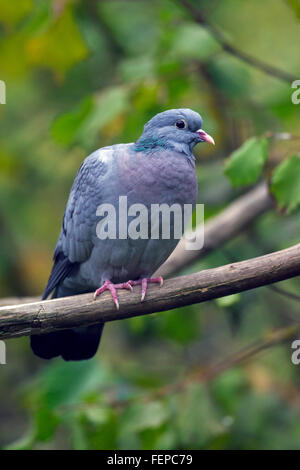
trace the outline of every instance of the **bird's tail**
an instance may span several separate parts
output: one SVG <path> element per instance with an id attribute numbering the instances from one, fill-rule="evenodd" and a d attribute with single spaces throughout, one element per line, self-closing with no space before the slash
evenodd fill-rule
<path id="1" fill-rule="evenodd" d="M 76 361 L 89 359 L 94 356 L 97 351 L 100 341 L 104 325 L 103 323 L 91 326 L 75 328 L 75 329 L 54 332 L 42 335 L 35 335 L 31 336 L 31 348 L 36 355 L 44 359 L 49 359 L 60 356 L 67 361 Z"/>
<path id="2" fill-rule="evenodd" d="M 54 332 L 41 335 L 31 335 L 30 342 L 33 353 L 44 359 L 51 359 L 58 356 L 62 356 L 63 359 L 67 361 L 76 361 L 90 359 L 96 354 L 100 341 L 104 326 L 104 322 L 99 324 L 85 327 L 78 327 L 73 329 Z M 56 291 L 53 298 L 63 296 Z"/>

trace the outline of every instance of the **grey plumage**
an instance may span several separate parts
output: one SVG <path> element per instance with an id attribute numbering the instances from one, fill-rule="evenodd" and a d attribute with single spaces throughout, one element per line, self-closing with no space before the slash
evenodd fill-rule
<path id="1" fill-rule="evenodd" d="M 197 132 L 202 126 L 202 120 L 199 114 L 189 109 L 168 110 L 155 116 L 145 125 L 143 134 L 136 143 L 115 145 L 97 150 L 84 160 L 73 183 L 63 219 L 62 229 L 57 244 L 54 256 L 54 265 L 43 298 L 47 298 L 53 290 L 55 298 L 94 291 L 107 280 L 118 283 L 150 277 L 168 257 L 174 249 L 179 240 L 172 238 L 168 240 L 138 239 L 112 239 L 100 240 L 95 230 L 100 219 L 96 214 L 98 205 L 108 203 L 118 208 L 119 196 L 126 195 L 129 206 L 140 202 L 150 209 L 151 204 L 195 204 L 197 199 L 197 183 L 194 157 L 192 151 L 195 144 L 208 139 L 206 134 Z M 67 360 L 86 359 L 94 355 L 97 349 L 103 325 L 31 337 L 31 345 L 34 353 L 46 359 L 60 355 Z M 185 122 L 186 128 L 176 128 L 178 120 Z"/>

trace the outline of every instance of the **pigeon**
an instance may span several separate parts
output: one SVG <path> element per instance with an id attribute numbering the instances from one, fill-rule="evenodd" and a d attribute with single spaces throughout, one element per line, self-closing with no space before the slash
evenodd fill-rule
<path id="1" fill-rule="evenodd" d="M 142 293 L 141 302 L 145 299 L 148 283 L 156 283 L 161 285 L 164 280 L 160 277 L 151 277 L 170 255 L 179 241 L 172 233 L 168 239 L 161 236 L 151 237 L 151 230 L 155 224 L 161 228 L 162 219 L 158 218 L 151 227 L 152 218 L 148 215 L 147 237 L 122 235 L 118 232 L 116 236 L 99 236 L 108 226 L 103 208 L 119 208 L 121 197 L 126 197 L 127 207 L 142 207 L 150 210 L 153 205 L 167 204 L 169 206 L 190 204 L 194 207 L 197 201 L 197 182 L 193 149 L 195 145 L 201 142 L 208 142 L 214 144 L 213 138 L 202 129 L 202 118 L 198 113 L 190 109 L 171 109 L 155 115 L 145 126 L 141 137 L 134 143 L 118 144 L 101 148 L 95 151 L 85 159 L 79 169 L 70 192 L 63 219 L 62 226 L 54 254 L 54 264 L 42 299 L 47 299 L 52 292 L 52 298 L 56 298 L 94 292 L 94 300 L 105 291 L 109 291 L 116 308 L 119 308 L 118 289 L 132 290 L 133 286 L 140 285 Z M 67 361 L 89 360 L 97 352 L 104 324 L 100 324 L 75 328 L 38 335 L 31 335 L 31 347 L 34 353 L 41 358 L 48 359 L 60 356 Z M 117 229 L 121 229 L 124 213 L 116 217 Z M 126 230 L 133 219 L 132 215 L 127 220 Z M 170 220 L 173 228 L 174 219 Z"/>

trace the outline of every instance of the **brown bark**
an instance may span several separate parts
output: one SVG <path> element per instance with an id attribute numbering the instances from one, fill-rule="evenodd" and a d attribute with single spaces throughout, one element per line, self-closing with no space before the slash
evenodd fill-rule
<path id="1" fill-rule="evenodd" d="M 144 303 L 140 302 L 140 287 L 135 287 L 133 293 L 121 291 L 119 295 L 120 299 L 120 310 L 116 310 L 109 293 L 104 293 L 94 302 L 92 294 L 88 294 L 64 298 L 10 306 L 0 308 L 0 339 L 50 332 L 56 330 L 122 319 L 176 308 L 209 300 L 266 285 L 300 275 L 300 243 L 287 249 L 272 253 L 267 255 L 173 279 L 166 280 L 161 288 L 156 285 L 150 285 Z"/>

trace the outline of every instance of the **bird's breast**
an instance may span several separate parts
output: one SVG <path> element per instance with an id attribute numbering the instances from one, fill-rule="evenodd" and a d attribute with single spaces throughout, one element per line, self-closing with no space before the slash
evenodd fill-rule
<path id="1" fill-rule="evenodd" d="M 157 152 L 157 154 L 144 154 L 138 153 L 131 158 L 129 157 L 122 159 L 119 165 L 119 180 L 121 192 L 127 195 L 134 202 L 149 204 L 150 203 L 164 203 L 195 204 L 197 199 L 197 180 L 194 166 L 189 161 L 185 156 L 163 152 Z"/>

